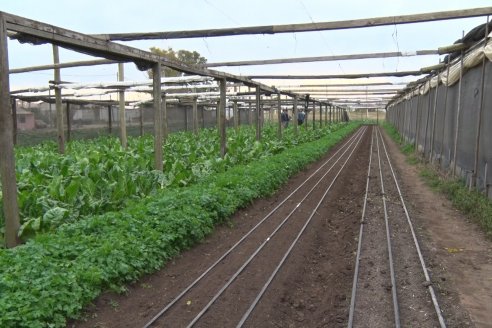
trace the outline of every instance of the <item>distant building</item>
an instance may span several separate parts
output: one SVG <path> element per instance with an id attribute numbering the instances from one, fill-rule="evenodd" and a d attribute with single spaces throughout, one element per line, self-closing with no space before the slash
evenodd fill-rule
<path id="1" fill-rule="evenodd" d="M 20 130 L 31 130 L 35 129 L 35 120 L 34 113 L 19 108 L 16 112 L 17 118 L 17 128 Z"/>

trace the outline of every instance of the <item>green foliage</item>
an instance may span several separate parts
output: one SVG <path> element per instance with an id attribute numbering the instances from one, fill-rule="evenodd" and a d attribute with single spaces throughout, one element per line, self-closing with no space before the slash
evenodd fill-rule
<path id="1" fill-rule="evenodd" d="M 413 145 L 406 144 L 401 147 L 403 153 L 407 155 L 407 161 L 412 164 L 420 163 L 419 169 L 420 173 L 427 185 L 434 190 L 442 193 L 451 201 L 454 207 L 478 223 L 489 237 L 492 237 L 492 202 L 484 195 L 476 191 L 470 191 L 462 181 L 455 179 L 449 180 L 439 175 L 435 168 L 430 165 L 422 164 L 414 154 L 414 149 Z M 401 137 L 398 133 L 395 127 L 388 123 L 384 123 L 384 128 L 395 141 L 402 141 Z"/>
<path id="2" fill-rule="evenodd" d="M 173 50 L 170 46 L 167 50 L 165 49 L 161 49 L 157 47 L 151 47 L 150 50 L 151 52 L 161 56 L 165 57 L 171 61 L 176 62 L 181 62 L 192 66 L 204 64 L 208 61 L 206 58 L 202 56 L 196 51 L 179 50 L 177 51 Z M 181 76 L 184 74 L 180 72 L 167 67 L 162 67 L 162 73 L 163 77 L 174 77 Z M 152 70 L 148 71 L 149 78 L 152 78 Z"/>
<path id="3" fill-rule="evenodd" d="M 251 127 L 243 127 L 237 132 L 233 129 L 228 130 L 228 152 L 224 159 L 219 157 L 219 138 L 215 129 L 206 129 L 201 131 L 198 137 L 189 132 L 174 133 L 169 136 L 164 146 L 164 172 L 153 171 L 153 139 L 150 135 L 142 138 L 129 138 L 128 150 L 123 149 L 117 138 L 105 137 L 87 141 L 73 141 L 68 144 L 65 156 L 58 154 L 55 143 L 48 143 L 32 147 L 18 148 L 16 152 L 16 164 L 21 222 L 20 236 L 26 240 L 41 232 L 52 231 L 62 224 L 80 220 L 89 215 L 99 214 L 120 209 L 126 206 L 129 202 L 140 199 L 160 189 L 182 187 L 195 183 L 214 173 L 223 172 L 235 165 L 242 164 L 276 154 L 296 145 L 317 139 L 343 126 L 336 124 L 324 129 L 308 130 L 301 129 L 299 136 L 294 136 L 293 131 L 288 129 L 283 139 L 279 141 L 276 136 L 276 125 L 265 125 L 262 143 L 255 141 L 255 130 Z M 3 228 L 3 210 L 0 214 L 0 229 Z"/>
<path id="4" fill-rule="evenodd" d="M 281 184 L 307 164 L 319 158 L 330 148 L 358 126 L 354 123 L 339 125 L 337 130 L 318 140 L 306 143 L 271 156 L 266 156 L 242 165 L 236 165 L 225 171 L 208 175 L 198 182 L 183 188 L 159 189 L 147 197 L 130 203 L 120 211 L 88 216 L 84 219 L 61 225 L 56 231 L 38 235 L 23 245 L 13 249 L 0 249 L 0 327 L 65 327 L 67 317 L 76 317 L 83 307 L 91 301 L 104 289 L 110 288 L 123 290 L 121 286 L 126 282 L 134 281 L 143 274 L 157 270 L 169 259 L 202 239 L 213 230 L 215 224 L 225 220 L 239 208 L 247 205 L 255 198 L 273 193 Z M 48 214 L 46 222 L 56 221 L 66 213 L 59 209 Z"/>
<path id="5" fill-rule="evenodd" d="M 432 188 L 444 194 L 452 203 L 455 208 L 471 218 L 480 225 L 489 237 L 492 237 L 492 202 L 482 194 L 476 191 L 470 191 L 461 180 L 449 180 L 442 177 L 433 168 L 428 167 L 421 170 L 421 175 L 426 183 Z"/>

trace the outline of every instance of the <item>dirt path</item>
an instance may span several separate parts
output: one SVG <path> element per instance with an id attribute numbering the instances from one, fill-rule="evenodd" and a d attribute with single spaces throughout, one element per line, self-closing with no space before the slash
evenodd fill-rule
<path id="1" fill-rule="evenodd" d="M 246 327 L 345 327 L 347 322 L 361 209 L 364 194 L 370 141 L 370 132 L 365 137 L 321 206 L 281 270 L 246 323 Z M 336 151 L 337 147 L 319 161 L 311 165 L 294 177 L 272 197 L 258 200 L 232 217 L 230 225 L 220 227 L 202 243 L 185 252 L 160 271 L 145 277 L 129 287 L 126 296 L 106 292 L 87 310 L 83 321 L 69 322 L 68 327 L 141 327 L 235 243 L 274 207 L 303 182 Z M 468 223 L 448 209 L 455 216 L 451 225 L 443 224 L 450 218 L 433 219 L 435 204 L 429 202 L 427 207 L 423 203 L 437 197 L 428 191 L 426 197 L 421 196 L 426 188 L 418 180 L 395 147 L 390 142 L 390 149 L 396 170 L 403 173 L 404 192 L 412 198 L 412 207 L 416 209 L 418 231 L 423 234 L 422 239 L 425 256 L 429 257 L 433 276 L 440 278 L 439 290 L 441 297 L 446 299 L 445 310 L 461 318 L 467 318 L 467 313 L 460 305 L 460 300 L 467 306 L 476 324 L 492 322 L 490 307 L 492 303 L 485 297 L 491 297 L 490 244 Z M 226 298 L 217 304 L 218 311 L 207 312 L 197 327 L 225 327 L 234 326 L 266 279 L 265 273 L 269 274 L 299 228 L 301 221 L 316 204 L 315 199 L 306 204 L 293 219 L 293 224 L 280 235 L 278 246 L 268 251 L 267 256 L 251 264 L 252 270 L 238 277 L 247 287 L 233 287 L 225 293 Z M 184 327 L 199 309 L 211 298 L 218 288 L 242 262 L 237 259 L 227 265 L 211 280 L 176 304 L 176 318 L 160 322 L 156 327 Z M 279 219 L 272 218 L 272 223 L 259 231 L 249 244 L 245 244 L 239 253 L 247 254 L 267 236 L 269 231 Z M 473 237 L 469 240 L 447 228 L 474 233 Z M 462 242 L 464 251 L 450 254 L 444 247 L 460 247 Z M 467 278 L 469 274 L 483 275 L 482 280 L 474 282 Z M 313 192 L 313 196 L 319 198 L 328 181 Z M 471 292 L 460 291 L 462 298 L 453 288 L 454 283 L 459 288 L 471 288 Z M 295 207 L 299 197 L 286 203 Z M 451 237 L 462 237 L 449 244 Z M 439 206 L 445 206 L 445 202 L 438 198 Z M 473 258 L 470 267 L 465 262 Z M 280 217 L 290 211 L 286 209 Z M 486 305 L 490 310 L 484 313 Z"/>
<path id="2" fill-rule="evenodd" d="M 408 165 L 395 143 L 386 137 L 387 144 L 396 168 L 403 183 L 404 192 L 411 203 L 414 219 L 417 224 L 425 254 L 433 279 L 440 291 L 440 298 L 448 304 L 447 312 L 461 311 L 458 304 L 462 304 L 469 314 L 473 323 L 477 327 L 492 327 L 492 244 L 478 228 L 476 224 L 470 222 L 453 208 L 448 200 L 444 197 L 433 192 L 424 184 L 419 175 L 416 167 Z"/>

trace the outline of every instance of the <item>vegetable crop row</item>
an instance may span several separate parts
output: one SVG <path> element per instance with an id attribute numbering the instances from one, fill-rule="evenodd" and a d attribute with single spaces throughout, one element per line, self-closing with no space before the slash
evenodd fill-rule
<path id="1" fill-rule="evenodd" d="M 171 134 L 164 146 L 164 172 L 153 170 L 153 138 L 149 136 L 142 138 L 130 138 L 128 150 L 123 149 L 117 138 L 105 137 L 87 141 L 74 141 L 69 143 L 65 155 L 58 154 L 56 144 L 49 143 L 33 147 L 17 148 L 16 153 L 16 168 L 19 193 L 18 197 L 21 216 L 21 237 L 27 239 L 40 232 L 52 231 L 62 224 L 79 220 L 88 215 L 99 214 L 123 208 L 131 200 L 139 199 L 161 189 L 188 186 L 214 173 L 223 172 L 233 166 L 275 154 L 295 145 L 316 139 L 337 129 L 342 125 L 333 124 L 328 128 L 306 131 L 302 128 L 299 136 L 294 136 L 292 129 L 287 130 L 282 140 L 276 139 L 276 126 L 266 125 L 262 143 L 255 141 L 254 129 L 250 127 L 242 127 L 237 134 L 233 128 L 228 131 L 228 152 L 224 159 L 219 157 L 219 142 L 216 130 L 210 129 L 202 130 L 198 137 L 189 132 L 184 132 Z M 0 242 L 3 234 L 3 215 L 0 192 Z"/>
<path id="2" fill-rule="evenodd" d="M 89 216 L 84 220 L 62 225 L 56 231 L 38 235 L 24 245 L 11 249 L 0 249 L 0 327 L 63 327 L 68 317 L 76 317 L 84 306 L 93 300 L 103 289 L 121 286 L 127 282 L 135 280 L 143 274 L 152 272 L 162 267 L 167 260 L 201 240 L 213 230 L 215 224 L 225 220 L 238 209 L 247 205 L 256 198 L 271 194 L 291 176 L 308 164 L 319 158 L 332 146 L 341 140 L 357 127 L 357 123 L 350 123 L 333 133 L 316 141 L 306 143 L 275 155 L 233 167 L 226 171 L 210 175 L 195 184 L 182 188 L 160 190 L 145 198 L 131 202 L 121 211 Z"/>

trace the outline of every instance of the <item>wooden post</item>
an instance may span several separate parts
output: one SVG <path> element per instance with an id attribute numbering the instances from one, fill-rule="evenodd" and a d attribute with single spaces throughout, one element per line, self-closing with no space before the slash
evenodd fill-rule
<path id="1" fill-rule="evenodd" d="M 205 110 L 205 106 L 202 106 L 201 113 L 202 125 L 202 129 L 206 128 L 205 127 L 205 119 L 204 114 Z"/>
<path id="2" fill-rule="evenodd" d="M 184 119 L 185 127 L 185 131 L 188 131 L 188 113 L 187 106 L 184 106 Z"/>
<path id="3" fill-rule="evenodd" d="M 439 163 L 441 164 L 442 163 L 442 159 L 444 148 L 444 137 L 446 125 L 447 104 L 448 98 L 448 93 L 449 87 L 450 86 L 446 85 L 444 100 L 444 108 L 443 123 L 443 127 L 441 137 L 441 145 L 439 159 Z M 448 56 L 447 63 L 447 83 L 449 80 L 450 60 L 450 56 Z"/>
<path id="4" fill-rule="evenodd" d="M 193 97 L 193 108 L 192 113 L 193 127 L 193 131 L 195 135 L 198 135 L 198 121 L 197 104 L 197 96 Z"/>
<path id="5" fill-rule="evenodd" d="M 66 112 L 67 130 L 67 142 L 71 140 L 71 125 L 70 108 L 70 104 L 67 100 L 66 105 Z"/>
<path id="6" fill-rule="evenodd" d="M 7 33 L 3 14 L 0 12 L 0 115 L 0 148 L 2 153 L 0 157 L 0 171 L 1 185 L 3 197 L 3 212 L 5 220 L 5 241 L 7 249 L 17 246 L 20 242 L 17 234 L 20 226 L 17 196 L 17 190 L 15 166 L 15 159 L 13 143 L 13 127 L 10 96 L 9 75 L 8 50 Z"/>
<path id="7" fill-rule="evenodd" d="M 326 104 L 325 107 L 325 127 L 328 126 L 328 109 L 329 111 L 328 106 L 330 105 Z"/>
<path id="8" fill-rule="evenodd" d="M 162 127 L 162 137 L 164 143 L 167 139 L 169 132 L 168 120 L 167 109 L 167 100 L 166 93 L 161 93 L 161 109 L 160 111 Z"/>
<path id="9" fill-rule="evenodd" d="M 329 105 L 329 122 L 331 125 L 332 121 L 332 105 Z"/>
<path id="10" fill-rule="evenodd" d="M 456 173 L 456 169 L 457 163 L 456 165 L 457 151 L 457 146 L 459 134 L 459 124 L 461 107 L 462 85 L 463 74 L 464 64 L 464 52 L 462 49 L 461 53 L 460 66 L 460 78 L 458 88 L 458 99 L 455 129 L 454 144 L 453 162 L 452 171 L 452 176 L 454 177 Z"/>
<path id="11" fill-rule="evenodd" d="M 61 94 L 61 90 L 56 84 L 55 88 L 56 113 L 57 134 L 58 138 L 58 148 L 60 153 L 64 155 L 65 149 L 64 126 L 63 112 Z M 53 45 L 53 54 L 54 64 L 59 64 L 59 49 L 57 45 Z M 56 68 L 54 71 L 54 81 L 57 85 L 61 80 L 60 69 Z"/>
<path id="12" fill-rule="evenodd" d="M 482 62 L 481 72 L 480 89 L 480 96 L 481 94 L 480 102 L 479 111 L 477 119 L 477 124 L 475 140 L 474 166 L 472 174 L 472 179 L 470 185 L 470 190 L 476 187 L 477 183 L 478 168 L 480 145 L 481 127 L 484 104 L 484 92 L 485 78 L 486 78 L 485 74 L 486 56 L 484 55 Z M 489 18 L 487 15 L 487 21 L 485 31 L 485 40 L 487 41 L 488 31 Z M 484 49 L 487 43 L 487 42 L 484 42 Z"/>
<path id="13" fill-rule="evenodd" d="M 219 79 L 220 102 L 219 111 L 219 115 L 220 147 L 220 154 L 223 159 L 227 151 L 226 138 L 226 128 L 225 124 L 226 108 L 226 79 Z"/>
<path id="14" fill-rule="evenodd" d="M 278 139 L 281 139 L 282 137 L 282 123 L 281 116 L 282 112 L 281 103 L 281 95 L 282 94 L 278 93 L 277 102 L 277 118 L 278 122 L 277 123 L 278 127 L 277 132 Z"/>
<path id="15" fill-rule="evenodd" d="M 318 104 L 320 105 L 319 110 L 319 127 L 322 128 L 323 120 L 322 121 L 323 110 L 322 103 Z"/>
<path id="16" fill-rule="evenodd" d="M 17 125 L 17 105 L 16 100 L 15 98 L 11 98 L 12 113 L 13 131 L 13 142 L 15 146 L 17 143 L 17 136 L 18 132 Z"/>
<path id="17" fill-rule="evenodd" d="M 237 100 L 233 100 L 233 115 L 234 127 L 237 134 L 239 131 L 239 113 L 238 109 Z"/>
<path id="18" fill-rule="evenodd" d="M 162 128 L 161 103 L 161 67 L 160 63 L 154 63 L 152 68 L 153 78 L 153 95 L 154 117 L 154 167 L 156 170 L 163 171 L 163 152 L 162 135 L 163 137 Z"/>
<path id="19" fill-rule="evenodd" d="M 261 112 L 261 92 L 260 87 L 256 87 L 256 123 L 256 140 L 259 141 L 261 140 L 261 122 L 260 118 L 262 113 Z"/>
<path id="20" fill-rule="evenodd" d="M 440 82 L 439 78 L 440 74 L 437 74 L 437 78 L 438 78 L 436 87 L 435 94 L 433 109 L 433 118 L 432 131 L 430 149 L 430 153 L 429 157 L 430 163 L 434 163 L 434 158 L 433 154 L 434 150 L 434 146 L 436 123 L 436 117 L 438 98 L 439 82 Z"/>
<path id="21" fill-rule="evenodd" d="M 417 95 L 418 99 L 417 97 L 416 117 L 416 121 L 415 136 L 414 142 L 415 148 L 414 150 L 417 155 L 418 153 L 419 141 L 420 127 L 421 111 L 420 107 L 422 95 L 420 95 L 420 87 L 419 89 L 419 94 Z"/>
<path id="22" fill-rule="evenodd" d="M 112 133 L 112 106 L 110 105 L 108 105 L 108 131 L 111 136 Z"/>
<path id="23" fill-rule="evenodd" d="M 144 134 L 144 111 L 143 106 L 140 105 L 139 108 L 139 115 L 140 133 L 141 138 Z"/>
<path id="24" fill-rule="evenodd" d="M 121 144 L 126 150 L 127 146 L 127 140 L 126 125 L 125 102 L 125 91 L 122 89 L 119 93 L 119 110 L 120 132 L 120 138 Z M 124 64 L 122 63 L 118 63 L 118 81 L 124 81 Z"/>
<path id="25" fill-rule="evenodd" d="M 297 104 L 298 106 L 298 101 L 297 96 L 294 96 L 293 103 L 293 122 L 294 132 L 297 137 L 298 133 L 298 123 L 297 119 L 298 111 Z"/>

